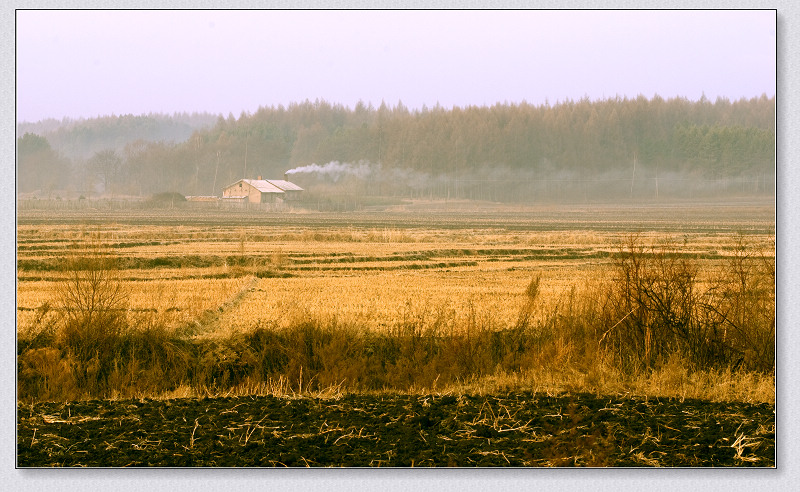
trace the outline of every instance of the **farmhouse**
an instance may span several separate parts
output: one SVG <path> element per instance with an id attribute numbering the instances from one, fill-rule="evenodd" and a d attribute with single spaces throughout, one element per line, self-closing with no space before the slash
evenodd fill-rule
<path id="1" fill-rule="evenodd" d="M 297 200 L 303 189 L 295 184 L 285 180 L 263 180 L 259 175 L 259 179 L 242 179 L 224 188 L 223 193 L 223 200 L 230 201 L 240 201 L 246 203 L 277 203 L 285 201 Z"/>

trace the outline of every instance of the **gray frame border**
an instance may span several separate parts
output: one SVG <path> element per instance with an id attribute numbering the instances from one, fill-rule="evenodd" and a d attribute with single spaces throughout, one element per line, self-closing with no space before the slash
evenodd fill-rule
<path id="1" fill-rule="evenodd" d="M 672 490 L 678 487 L 728 491 L 767 488 L 782 489 L 799 480 L 798 465 L 797 425 L 795 416 L 798 381 L 790 376 L 800 371 L 797 355 L 798 337 L 790 322 L 800 318 L 796 284 L 798 270 L 793 261 L 798 258 L 795 245 L 800 238 L 794 227 L 797 221 L 796 185 L 798 176 L 793 164 L 800 159 L 797 148 L 788 144 L 790 134 L 795 136 L 800 118 L 793 110 L 797 101 L 790 88 L 797 79 L 797 54 L 788 48 L 800 45 L 797 30 L 800 18 L 795 2 L 780 0 L 768 5 L 758 1 L 643 1 L 617 0 L 606 2 L 587 0 L 550 1 L 470 0 L 453 1 L 397 0 L 368 1 L 364 0 L 269 0 L 265 1 L 113 0 L 16 0 L 0 10 L 0 50 L 4 67 L 15 67 L 15 9 L 78 8 L 259 8 L 462 8 L 485 9 L 514 8 L 577 8 L 672 9 L 725 8 L 777 9 L 778 77 L 777 155 L 777 319 L 778 327 L 777 470 L 640 470 L 636 469 L 546 470 L 485 470 L 342 470 L 180 469 L 137 470 L 100 469 L 86 470 L 15 470 L 15 330 L 16 292 L 11 279 L 16 278 L 15 144 L 15 71 L 6 69 L 0 86 L 2 123 L 0 150 L 5 161 L 0 167 L 0 201 L 2 254 L 0 268 L 6 281 L 0 293 L 4 308 L 0 311 L 4 353 L 0 358 L 0 385 L 4 397 L 0 406 L 0 476 L 6 490 L 76 490 L 102 487 L 107 490 L 171 490 L 175 492 L 224 489 L 247 490 L 369 490 L 379 488 L 386 491 L 430 489 L 449 491 L 544 488 L 548 490 Z"/>

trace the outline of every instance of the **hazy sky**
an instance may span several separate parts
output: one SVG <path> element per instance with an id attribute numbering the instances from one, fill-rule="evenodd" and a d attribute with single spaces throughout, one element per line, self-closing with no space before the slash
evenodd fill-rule
<path id="1" fill-rule="evenodd" d="M 535 11 L 141 11 L 33 10 L 16 12 L 16 105 L 18 122 L 118 114 L 205 112 L 238 115 L 268 106 L 319 99 L 352 107 L 360 100 L 378 107 L 382 100 L 393 107 L 399 100 L 412 109 L 439 104 L 445 107 L 527 102 L 534 104 L 583 98 L 598 99 L 640 95 L 699 99 L 703 93 L 712 101 L 721 95 L 732 100 L 776 94 L 776 20 L 775 11 Z"/>

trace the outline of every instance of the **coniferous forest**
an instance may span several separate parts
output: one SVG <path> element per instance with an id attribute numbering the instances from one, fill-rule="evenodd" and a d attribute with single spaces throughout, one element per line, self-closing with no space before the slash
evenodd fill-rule
<path id="1" fill-rule="evenodd" d="M 353 108 L 318 100 L 260 109 L 237 117 L 203 114 L 116 116 L 76 121 L 24 123 L 17 126 L 17 192 L 47 196 L 59 193 L 145 197 L 167 191 L 190 195 L 220 195 L 223 187 L 243 177 L 281 179 L 291 169 L 291 179 L 311 190 L 379 196 L 475 199 L 497 201 L 535 201 L 539 199 L 614 199 L 760 195 L 774 193 L 776 141 L 776 98 L 764 95 L 756 99 L 690 101 L 684 98 L 639 97 L 558 102 L 554 104 L 499 103 L 494 106 L 409 109 L 402 104 L 373 106 L 361 102 Z M 301 171 L 322 170 L 328 163 L 336 163 L 328 173 Z"/>

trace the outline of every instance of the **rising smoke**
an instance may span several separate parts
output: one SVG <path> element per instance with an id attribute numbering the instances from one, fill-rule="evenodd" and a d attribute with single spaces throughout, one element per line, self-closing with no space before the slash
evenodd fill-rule
<path id="1" fill-rule="evenodd" d="M 332 161 L 322 165 L 314 163 L 309 165 L 297 167 L 286 171 L 287 175 L 302 173 L 313 173 L 323 175 L 328 177 L 335 182 L 345 176 L 353 176 L 361 179 L 365 179 L 371 176 L 375 170 L 374 166 L 368 162 L 363 160 L 356 163 L 342 163 L 338 161 Z"/>

